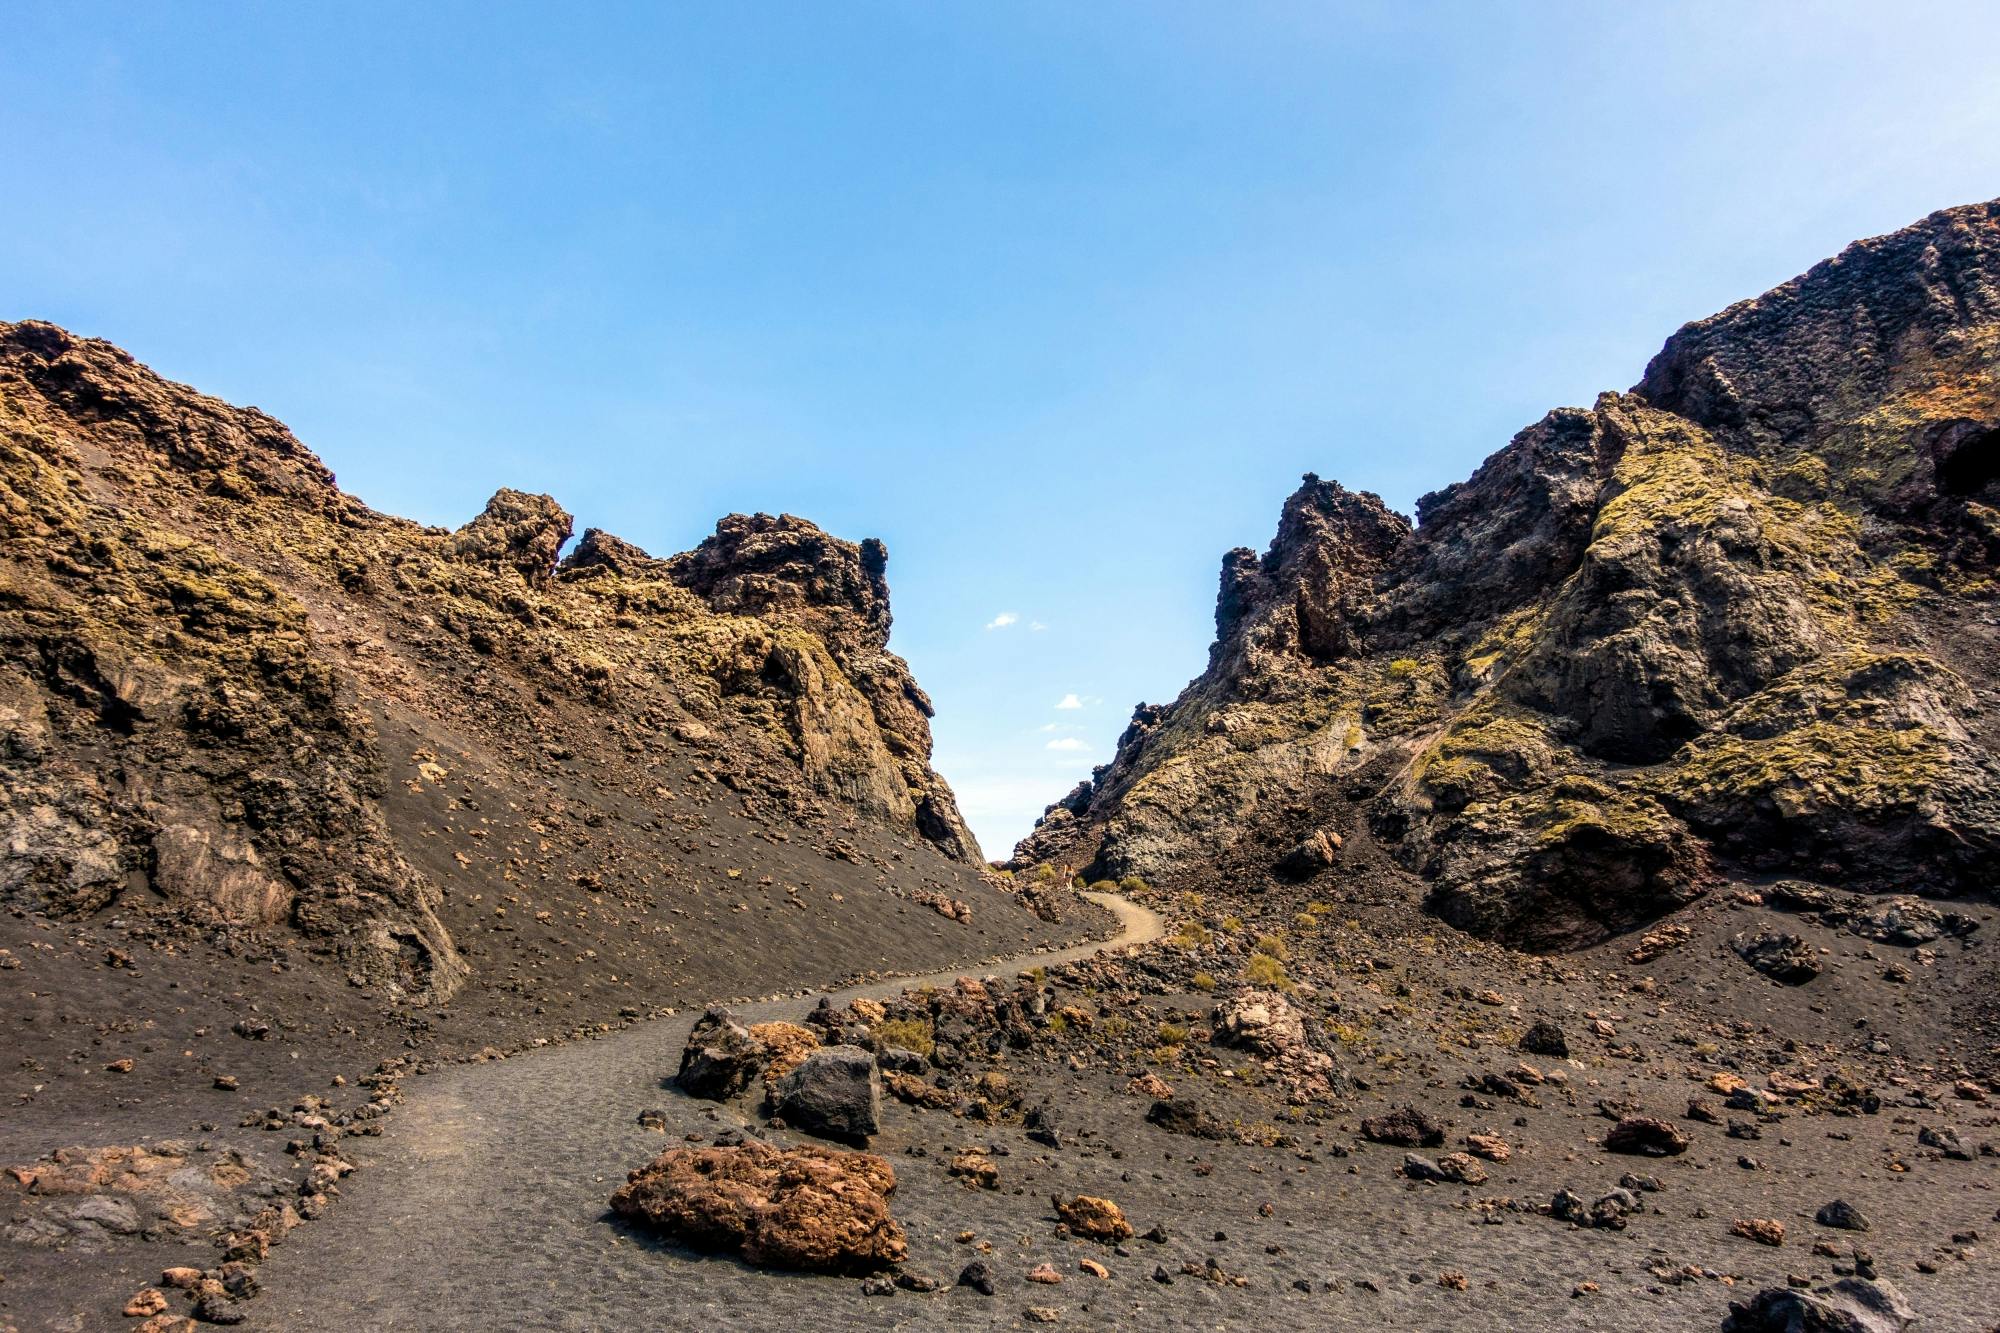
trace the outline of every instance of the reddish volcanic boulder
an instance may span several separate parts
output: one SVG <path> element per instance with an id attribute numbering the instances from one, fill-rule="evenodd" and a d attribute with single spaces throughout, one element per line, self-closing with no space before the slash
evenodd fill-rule
<path id="1" fill-rule="evenodd" d="M 781 1148 L 751 1139 L 737 1146 L 670 1149 L 634 1171 L 610 1199 L 612 1211 L 696 1248 L 730 1251 L 758 1266 L 841 1273 L 867 1272 L 902 1262 L 908 1253 L 904 1229 L 890 1217 L 888 1198 L 895 1188 L 894 1168 L 880 1156 L 808 1146 Z"/>

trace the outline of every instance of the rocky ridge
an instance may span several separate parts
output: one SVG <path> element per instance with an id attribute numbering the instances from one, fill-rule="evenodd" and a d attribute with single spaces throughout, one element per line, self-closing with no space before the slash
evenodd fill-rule
<path id="1" fill-rule="evenodd" d="M 530 759 L 515 744 L 559 698 L 643 765 L 688 755 L 797 824 L 825 823 L 843 811 L 916 836 L 946 860 L 975 864 L 979 855 L 944 782 L 929 767 L 929 701 L 887 645 L 890 620 L 882 543 L 848 544 L 794 517 L 729 516 L 697 550 L 663 561 L 594 529 L 560 562 L 572 520 L 551 498 L 504 489 L 467 525 L 451 533 L 378 514 L 339 491 L 330 472 L 274 420 L 162 381 L 113 347 L 33 322 L 0 326 L 0 443 L 5 509 L 0 697 L 6 731 L 0 797 L 11 852 L 0 874 L 5 902 L 56 919 L 80 919 L 131 898 L 205 928 L 288 931 L 364 985 L 416 1002 L 446 999 L 463 985 L 469 968 L 437 914 L 438 887 L 403 849 L 383 800 L 395 783 L 448 785 L 450 767 L 433 754 L 405 777 L 372 716 L 406 697 L 413 656 L 465 667 L 469 696 L 446 725 L 491 730 L 516 762 L 564 760 L 554 740 Z"/>
<path id="2" fill-rule="evenodd" d="M 1944 210 L 1897 234 L 1858 243 L 1792 282 L 1675 333 L 1632 390 L 1549 413 L 1461 482 L 1419 500 L 1415 526 L 1374 497 L 1310 475 L 1286 503 L 1270 550 L 1225 556 L 1209 667 L 1170 705 L 1140 705 L 1112 760 L 1047 812 L 1012 864 L 1195 888 L 1221 874 L 1322 873 L 1342 836 L 1380 841 L 1439 917 L 1467 931 L 1534 950 L 1580 947 L 1674 911 L 1730 876 L 1790 875 L 1849 888 L 1948 896 L 1989 889 L 2000 858 L 2000 730 L 1996 730 L 1994 568 L 2000 556 L 2000 202 Z"/>

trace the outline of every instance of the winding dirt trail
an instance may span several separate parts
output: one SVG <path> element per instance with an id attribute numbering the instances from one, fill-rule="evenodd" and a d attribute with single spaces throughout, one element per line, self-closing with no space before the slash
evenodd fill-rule
<path id="1" fill-rule="evenodd" d="M 292 1330 L 597 1329 L 768 1328 L 808 1321 L 824 1328 L 840 1325 L 797 1304 L 814 1280 L 759 1272 L 730 1262 L 676 1263 L 652 1244 L 608 1222 L 605 1200 L 627 1171 L 688 1132 L 710 1134 L 743 1122 L 734 1111 L 664 1090 L 659 1080 L 674 1069 L 695 1011 L 614 1034 L 412 1079 L 380 1139 L 350 1141 L 364 1169 L 349 1180 L 341 1205 L 274 1253 L 260 1271 L 265 1294 L 249 1306 L 253 1327 Z M 1089 894 L 1117 918 L 1118 932 L 1105 940 L 964 968 L 825 992 L 835 1004 L 972 975 L 1005 977 L 1159 939 L 1164 927 L 1158 914 L 1114 894 Z M 748 1021 L 801 1017 L 817 999 L 732 1005 Z M 867 1321 L 870 1327 L 893 1327 L 919 1312 L 908 1301 Z M 667 1112 L 667 1135 L 639 1128 L 634 1117 L 648 1107 Z"/>

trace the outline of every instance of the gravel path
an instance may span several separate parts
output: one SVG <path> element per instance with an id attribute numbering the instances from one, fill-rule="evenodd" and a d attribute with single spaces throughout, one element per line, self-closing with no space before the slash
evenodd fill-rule
<path id="1" fill-rule="evenodd" d="M 380 1139 L 348 1141 L 361 1170 L 347 1183 L 340 1206 L 275 1252 L 259 1272 L 266 1293 L 249 1307 L 255 1327 L 294 1330 L 765 1328 L 795 1320 L 779 1313 L 821 1280 L 758 1272 L 726 1260 L 675 1262 L 656 1245 L 609 1222 L 605 1200 L 624 1175 L 682 1132 L 738 1123 L 731 1112 L 663 1090 L 695 1014 L 633 1026 L 613 1035 L 414 1078 Z M 1119 931 L 1111 940 L 1029 954 L 998 963 L 828 992 L 836 1004 L 925 984 L 944 985 L 968 971 L 1003 977 L 1157 939 L 1164 929 L 1157 913 L 1111 894 L 1089 894 L 1118 917 Z M 801 1017 L 816 998 L 732 1006 L 749 1021 Z M 918 1314 L 915 1302 L 870 1310 L 869 1327 L 893 1326 Z M 636 1113 L 652 1106 L 670 1111 L 669 1138 L 637 1126 Z M 838 1323 L 814 1314 L 821 1328 Z"/>

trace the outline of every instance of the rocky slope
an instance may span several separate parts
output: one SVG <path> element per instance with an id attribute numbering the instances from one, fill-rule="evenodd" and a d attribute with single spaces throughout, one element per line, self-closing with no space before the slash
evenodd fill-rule
<path id="1" fill-rule="evenodd" d="M 1685 905 L 1726 876 L 1788 875 L 1853 888 L 1947 896 L 1989 890 L 2000 862 L 2000 758 L 1994 569 L 2000 554 L 2000 202 L 1949 209 L 1891 236 L 1860 242 L 1792 282 L 1675 333 L 1632 390 L 1548 414 L 1459 483 L 1421 499 L 1414 526 L 1376 498 L 1310 475 L 1285 505 L 1271 549 L 1225 556 L 1209 667 L 1169 706 L 1139 706 L 1112 762 L 1049 810 L 1014 862 L 1175 885 L 1312 877 L 1336 862 L 1342 838 L 1381 841 L 1453 926 L 1537 950 L 1583 946 Z"/>
<path id="2" fill-rule="evenodd" d="M 29 1014 L 23 1095 L 98 1110 L 110 1096 L 67 1051 L 66 1023 L 106 1032 L 95 1009 L 118 1009 L 198 1047 L 245 1008 L 281 1011 L 293 1039 L 321 1043 L 389 1024 L 398 1035 L 459 1021 L 470 1049 L 673 1002 L 1013 950 L 1051 932 L 1012 895 L 990 886 L 948 786 L 930 767 L 929 701 L 888 645 L 890 618 L 883 544 L 843 542 L 792 516 L 730 516 L 693 552 L 659 560 L 608 534 L 588 530 L 565 558 L 572 520 L 551 498 L 505 490 L 456 532 L 378 514 L 338 489 L 330 472 L 277 421 L 162 380 L 113 346 L 29 322 L 0 325 L 0 895 L 0 1002 Z M 149 1090 L 145 1059 L 119 1091 Z"/>

